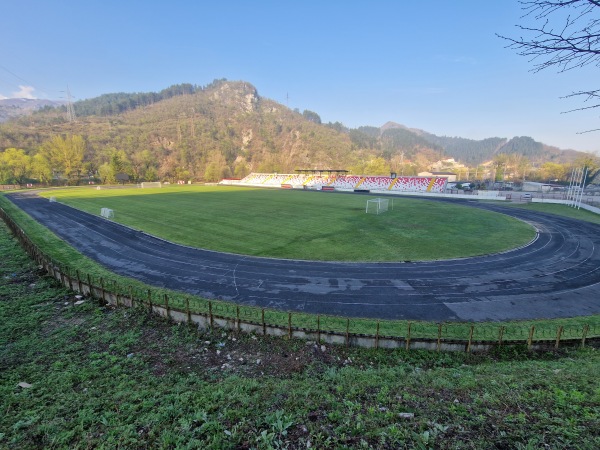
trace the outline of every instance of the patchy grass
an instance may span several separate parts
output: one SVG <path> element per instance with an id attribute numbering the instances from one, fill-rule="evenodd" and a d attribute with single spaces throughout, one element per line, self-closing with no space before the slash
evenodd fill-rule
<path id="1" fill-rule="evenodd" d="M 100 307 L 88 299 L 74 307 L 71 294 L 39 273 L 0 224 L 0 378 L 0 448 L 213 448 L 217 449 L 334 448 L 565 448 L 600 449 L 600 389 L 597 382 L 600 353 L 592 348 L 531 354 L 521 347 L 506 348 L 489 354 L 475 355 L 411 351 L 362 350 L 320 346 L 316 343 L 220 332 L 203 332 L 184 326 L 177 326 L 139 310 Z"/>
<path id="2" fill-rule="evenodd" d="M 59 201 L 98 216 L 102 207 L 114 209 L 116 221 L 174 242 L 195 247 L 248 255 L 311 260 L 374 261 L 430 260 L 472 256 L 504 251 L 528 243 L 536 234 L 531 226 L 507 216 L 464 206 L 400 197 L 390 198 L 390 211 L 380 215 L 364 214 L 367 196 L 308 191 L 211 186 L 173 186 L 160 189 L 105 189 L 77 188 L 47 191 L 40 195 L 55 197 Z"/>

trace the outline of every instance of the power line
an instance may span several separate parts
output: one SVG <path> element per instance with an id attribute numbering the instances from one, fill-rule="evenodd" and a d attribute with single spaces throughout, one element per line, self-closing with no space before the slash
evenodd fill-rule
<path id="1" fill-rule="evenodd" d="M 2 65 L 0 65 L 0 69 L 1 68 L 16 78 L 28 84 L 33 84 L 19 76 L 4 66 Z"/>
<path id="2" fill-rule="evenodd" d="M 47 97 L 50 90 L 47 89 L 43 86 L 40 87 L 36 82 L 36 87 L 34 87 L 34 83 L 18 75 L 13 71 L 3 65 L 0 65 L 0 68 L 9 74 L 13 77 L 27 85 L 33 88 L 33 90 L 40 92 L 42 95 Z M 9 85 L 17 88 L 21 88 L 21 86 L 13 81 L 9 81 L 3 78 L 2 77 L 2 81 L 3 81 Z"/>

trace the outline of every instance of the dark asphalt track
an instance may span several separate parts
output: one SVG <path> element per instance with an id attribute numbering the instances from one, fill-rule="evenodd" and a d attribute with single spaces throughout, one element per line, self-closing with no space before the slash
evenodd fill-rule
<path id="1" fill-rule="evenodd" d="M 465 202 L 474 207 L 505 213 L 531 223 L 539 230 L 537 238 L 527 246 L 506 253 L 463 259 L 427 262 L 363 263 L 315 262 L 250 257 L 195 249 L 170 243 L 58 203 L 52 203 L 31 193 L 18 193 L 8 196 L 14 203 L 80 251 L 116 273 L 143 281 L 148 284 L 191 293 L 208 298 L 230 300 L 238 303 L 286 310 L 360 317 L 438 321 L 478 321 L 570 317 L 600 313 L 600 226 L 553 215 L 506 207 L 493 203 Z"/>

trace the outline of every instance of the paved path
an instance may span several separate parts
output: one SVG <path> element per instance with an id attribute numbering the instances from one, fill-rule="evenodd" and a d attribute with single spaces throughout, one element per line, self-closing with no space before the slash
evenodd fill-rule
<path id="1" fill-rule="evenodd" d="M 116 273 L 143 281 L 148 284 L 196 294 L 206 298 L 230 300 L 238 303 L 286 310 L 360 317 L 438 321 L 478 321 L 567 317 L 600 313 L 600 226 L 557 216 L 503 206 L 494 203 L 462 202 L 470 206 L 504 213 L 529 222 L 539 230 L 536 240 L 525 247 L 501 254 L 463 259 L 430 262 L 364 263 L 313 262 L 250 257 L 189 248 L 170 243 L 58 203 L 52 203 L 31 193 L 19 193 L 8 196 L 13 202 L 80 251 Z"/>

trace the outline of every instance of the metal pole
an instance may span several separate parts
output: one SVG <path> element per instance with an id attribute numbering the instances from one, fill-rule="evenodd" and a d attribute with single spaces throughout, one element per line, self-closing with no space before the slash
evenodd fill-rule
<path id="1" fill-rule="evenodd" d="M 577 175 L 578 168 L 574 168 L 573 170 L 572 177 L 569 189 L 567 196 L 568 204 L 570 206 L 572 206 L 572 202 L 573 196 L 575 189 L 575 182 Z"/>
<path id="2" fill-rule="evenodd" d="M 577 209 L 580 209 L 580 207 L 582 200 L 585 184 L 587 178 L 588 168 L 586 167 L 583 175 L 580 190 L 579 197 L 579 201 L 577 207 Z"/>
<path id="3" fill-rule="evenodd" d="M 579 184 L 579 177 L 580 177 L 579 173 L 579 169 L 576 169 L 576 175 L 574 180 L 572 192 L 571 197 L 571 205 L 569 206 L 575 207 L 575 201 L 577 194 L 577 187 Z"/>
<path id="4" fill-rule="evenodd" d="M 577 205 L 577 198 L 578 200 L 579 193 L 578 189 L 581 190 L 581 184 L 583 176 L 583 168 L 582 168 L 578 170 L 578 173 L 576 181 L 576 182 L 574 186 L 572 198 L 572 206 L 575 208 Z"/>
<path id="5" fill-rule="evenodd" d="M 572 186 L 574 181 L 575 168 L 573 168 L 571 174 L 571 176 L 569 182 L 569 186 L 567 191 L 566 200 L 569 201 L 570 199 L 571 194 L 572 190 Z"/>

